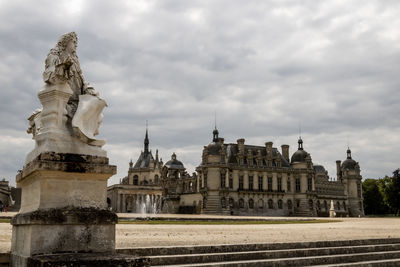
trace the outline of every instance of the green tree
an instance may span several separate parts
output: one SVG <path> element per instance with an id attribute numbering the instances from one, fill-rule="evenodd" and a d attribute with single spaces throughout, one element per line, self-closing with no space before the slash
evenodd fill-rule
<path id="1" fill-rule="evenodd" d="M 374 179 L 367 179 L 363 181 L 362 186 L 363 190 L 364 206 L 364 210 L 366 215 L 382 214 L 384 214 L 388 213 L 388 206 L 385 204 L 383 195 L 382 194 L 380 188 L 380 180 Z"/>
<path id="2" fill-rule="evenodd" d="M 400 173 L 399 175 L 400 170 L 398 168 L 397 170 L 393 172 L 393 177 L 385 176 L 384 178 L 380 179 L 379 180 L 379 189 L 383 197 L 385 204 L 389 207 L 390 213 L 395 213 L 393 214 L 399 215 L 400 209 Z"/>

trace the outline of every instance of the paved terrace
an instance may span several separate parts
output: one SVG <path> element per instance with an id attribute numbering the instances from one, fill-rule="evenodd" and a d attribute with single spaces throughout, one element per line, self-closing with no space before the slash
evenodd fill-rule
<path id="1" fill-rule="evenodd" d="M 276 242 L 306 241 L 329 240 L 339 240 L 395 237 L 400 239 L 400 218 L 337 218 L 343 222 L 325 223 L 300 224 L 230 225 L 196 225 L 118 224 L 116 227 L 116 244 L 117 248 L 125 248 L 157 246 L 198 245 Z M 277 217 L 258 217 L 226 216 L 204 215 L 174 215 L 160 214 L 154 216 L 163 218 L 202 219 L 263 219 L 272 220 L 315 219 L 317 218 Z M 10 251 L 12 226 L 7 223 L 0 223 L 0 252 L 6 252 Z M 120 218 L 131 218 L 141 216 L 137 214 L 126 214 L 118 214 Z M 0 213 L 0 216 L 12 216 L 16 213 Z"/>

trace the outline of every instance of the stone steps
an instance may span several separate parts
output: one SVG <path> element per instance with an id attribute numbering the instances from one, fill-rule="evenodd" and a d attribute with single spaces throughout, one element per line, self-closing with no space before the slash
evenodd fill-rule
<path id="1" fill-rule="evenodd" d="M 208 195 L 206 207 L 203 212 L 203 213 L 210 214 L 221 214 L 222 208 L 221 210 L 220 200 L 219 196 L 210 195 L 209 197 Z"/>
<path id="2" fill-rule="evenodd" d="M 317 266 L 323 264 L 333 264 L 333 266 L 338 266 L 338 264 L 352 262 L 358 262 L 367 260 L 379 262 L 380 259 L 395 259 L 400 263 L 400 251 L 390 251 L 386 252 L 363 253 L 353 254 L 342 254 L 322 256 L 313 256 L 305 257 L 287 258 L 267 259 L 253 260 L 233 261 L 215 262 L 203 263 L 181 264 L 173 265 L 167 264 L 159 265 L 159 266 L 182 267 L 196 266 L 200 267 L 207 267 L 216 266 L 227 267 L 252 266 L 256 267 L 261 266 L 272 266 L 276 267 L 280 266 L 284 267 L 289 266 Z M 380 264 L 375 266 L 384 266 Z M 157 265 L 152 264 L 152 266 L 157 266 Z"/>
<path id="3" fill-rule="evenodd" d="M 362 240 L 327 241 L 288 243 L 241 244 L 229 245 L 202 246 L 162 247 L 127 249 L 121 249 L 117 252 L 132 255 L 149 256 L 152 266 L 302 266 L 317 265 L 326 266 L 342 264 L 345 266 L 400 266 L 400 239 L 367 239 Z"/>

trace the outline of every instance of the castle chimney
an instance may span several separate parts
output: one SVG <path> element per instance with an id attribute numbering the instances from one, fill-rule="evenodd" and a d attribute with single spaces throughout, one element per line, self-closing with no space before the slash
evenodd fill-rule
<path id="1" fill-rule="evenodd" d="M 245 139 L 243 138 L 239 139 L 237 141 L 239 153 L 244 153 L 244 145 Z"/>
<path id="2" fill-rule="evenodd" d="M 341 172 L 340 170 L 341 160 L 337 160 L 336 163 L 337 176 L 337 180 L 340 180 L 341 178 Z"/>
<path id="3" fill-rule="evenodd" d="M 286 144 L 282 145 L 281 146 L 282 151 L 282 155 L 289 163 L 289 145 L 284 145 Z"/>
<path id="4" fill-rule="evenodd" d="M 265 143 L 267 154 L 273 155 L 272 154 L 272 150 L 273 142 L 267 142 Z"/>

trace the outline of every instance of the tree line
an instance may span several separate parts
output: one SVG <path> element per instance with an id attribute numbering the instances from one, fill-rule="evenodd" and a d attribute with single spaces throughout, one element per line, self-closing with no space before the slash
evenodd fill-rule
<path id="1" fill-rule="evenodd" d="M 384 178 L 376 179 L 365 179 L 362 184 L 363 191 L 364 205 L 364 210 L 366 215 L 376 215 L 393 214 L 400 217 L 400 169 L 398 169 L 393 172 L 393 176 L 385 176 Z"/>

